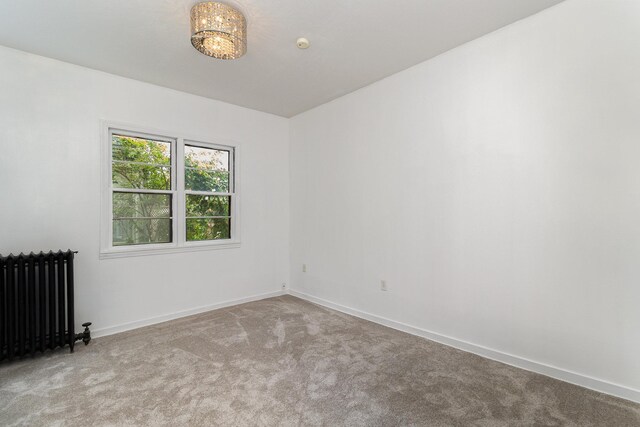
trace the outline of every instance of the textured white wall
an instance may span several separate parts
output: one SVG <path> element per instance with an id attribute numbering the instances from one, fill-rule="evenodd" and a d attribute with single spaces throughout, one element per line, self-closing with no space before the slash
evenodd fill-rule
<path id="1" fill-rule="evenodd" d="M 278 290 L 288 276 L 289 215 L 288 162 L 288 123 L 286 119 L 238 107 L 0 47 L 0 253 L 67 248 L 78 250 L 76 270 L 76 320 L 93 320 L 96 331 L 102 329 Z M 129 123 L 149 128 L 172 130 L 186 134 L 235 140 L 241 147 L 241 248 L 119 259 L 99 260 L 101 119 Z"/>
<path id="2" fill-rule="evenodd" d="M 640 390 L 640 118 L 640 2 L 633 0 L 570 0 L 370 86 L 291 119 L 291 260 L 293 289 L 332 302 L 544 364 Z M 388 292 L 380 292 L 380 279 L 387 279 Z M 307 273 L 301 273 L 301 264 L 307 263 Z"/>

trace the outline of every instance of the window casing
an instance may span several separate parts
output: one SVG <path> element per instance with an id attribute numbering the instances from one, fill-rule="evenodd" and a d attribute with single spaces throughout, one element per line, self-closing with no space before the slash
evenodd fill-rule
<path id="1" fill-rule="evenodd" d="M 238 150 L 237 144 L 207 142 L 201 138 L 188 138 L 171 133 L 136 129 L 130 126 L 105 125 L 103 160 L 103 197 L 100 256 L 104 258 L 239 247 Z"/>

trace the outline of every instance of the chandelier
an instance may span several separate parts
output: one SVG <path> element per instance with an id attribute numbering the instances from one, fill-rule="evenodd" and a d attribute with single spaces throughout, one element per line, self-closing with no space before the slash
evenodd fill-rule
<path id="1" fill-rule="evenodd" d="M 200 53 L 219 59 L 237 59 L 246 53 L 246 21 L 242 13 L 230 6 L 216 2 L 202 2 L 193 6 L 191 10 L 191 43 Z"/>

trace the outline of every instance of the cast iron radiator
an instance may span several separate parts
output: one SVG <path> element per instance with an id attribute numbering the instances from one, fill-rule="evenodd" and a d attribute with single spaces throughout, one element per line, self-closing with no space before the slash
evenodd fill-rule
<path id="1" fill-rule="evenodd" d="M 0 361 L 28 355 L 68 345 L 72 353 L 76 340 L 83 340 L 86 346 L 91 339 L 89 328 L 90 322 L 84 323 L 85 331 L 75 335 L 74 324 L 74 283 L 73 262 L 76 251 L 63 251 L 14 256 L 0 257 Z"/>

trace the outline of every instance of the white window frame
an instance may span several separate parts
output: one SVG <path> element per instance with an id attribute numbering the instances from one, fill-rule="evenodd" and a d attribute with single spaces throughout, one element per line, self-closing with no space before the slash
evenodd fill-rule
<path id="1" fill-rule="evenodd" d="M 143 128 L 139 126 L 112 122 L 102 121 L 101 156 L 102 183 L 101 196 L 100 259 L 116 258 L 219 249 L 236 248 L 240 247 L 239 155 L 240 148 L 238 143 L 226 140 L 187 136 L 182 133 Z M 114 246 L 112 241 L 113 221 L 112 198 L 114 189 L 112 183 L 112 137 L 113 133 L 171 143 L 171 177 L 172 187 L 170 191 L 144 190 L 140 192 L 172 194 L 172 242 L 164 243 L 122 246 Z M 229 159 L 230 187 L 228 193 L 216 193 L 216 195 L 231 196 L 231 239 L 199 241 L 186 241 L 186 194 L 211 194 L 207 192 L 194 192 L 185 189 L 184 145 L 229 151 L 230 155 Z"/>

